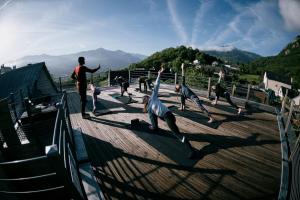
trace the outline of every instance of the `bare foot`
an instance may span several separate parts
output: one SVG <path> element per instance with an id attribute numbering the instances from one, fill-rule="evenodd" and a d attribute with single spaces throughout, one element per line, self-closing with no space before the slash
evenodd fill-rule
<path id="1" fill-rule="evenodd" d="M 209 123 L 215 122 L 214 121 L 214 119 L 212 118 L 210 118 L 208 122 Z"/>

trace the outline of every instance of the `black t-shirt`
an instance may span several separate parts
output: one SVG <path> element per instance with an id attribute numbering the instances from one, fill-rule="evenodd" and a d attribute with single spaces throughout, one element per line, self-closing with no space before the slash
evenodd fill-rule
<path id="1" fill-rule="evenodd" d="M 71 78 L 77 80 L 78 84 L 81 85 L 85 85 L 87 84 L 86 73 L 86 72 L 95 73 L 93 72 L 97 71 L 97 67 L 96 69 L 91 69 L 85 66 L 81 66 L 79 65 L 77 66 L 76 66 L 71 76 Z"/>

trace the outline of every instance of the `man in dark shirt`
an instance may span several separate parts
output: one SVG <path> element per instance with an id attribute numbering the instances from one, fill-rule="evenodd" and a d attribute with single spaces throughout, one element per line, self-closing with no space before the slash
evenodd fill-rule
<path id="1" fill-rule="evenodd" d="M 205 109 L 197 95 L 187 86 L 185 84 L 184 66 L 184 63 L 183 62 L 181 66 L 182 70 L 182 83 L 180 86 L 178 83 L 175 87 L 175 92 L 179 92 L 181 96 L 181 106 L 180 110 L 182 110 L 182 112 L 185 108 L 185 100 L 188 99 L 189 99 L 194 102 L 197 106 L 199 108 L 207 115 L 209 119 L 208 123 L 212 123 L 214 120 L 209 112 Z"/>
<path id="2" fill-rule="evenodd" d="M 87 96 L 86 93 L 87 87 L 87 83 L 86 72 L 93 73 L 100 69 L 100 63 L 98 67 L 99 68 L 91 69 L 89 68 L 84 65 L 85 63 L 85 58 L 83 57 L 79 57 L 78 60 L 79 65 L 75 67 L 75 68 L 71 76 L 72 80 L 76 80 L 76 85 L 80 96 L 81 104 L 81 110 L 82 118 L 88 118 L 89 116 L 89 115 L 85 113 L 86 100 Z"/>

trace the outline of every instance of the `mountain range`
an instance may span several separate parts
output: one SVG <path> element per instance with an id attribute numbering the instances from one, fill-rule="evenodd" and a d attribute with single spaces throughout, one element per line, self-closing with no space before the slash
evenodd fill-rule
<path id="1" fill-rule="evenodd" d="M 100 63 L 103 69 L 101 70 L 110 68 L 113 69 L 121 69 L 126 67 L 132 63 L 138 62 L 142 60 L 147 57 L 145 55 L 129 53 L 119 50 L 113 51 L 102 48 L 98 48 L 98 49 L 80 52 L 71 54 L 61 55 L 54 56 L 45 54 L 37 55 L 26 56 L 16 60 L 13 62 L 17 67 L 26 65 L 32 63 L 45 62 L 48 69 L 52 75 L 57 76 L 69 75 L 72 71 L 74 67 L 78 64 L 77 60 L 80 55 L 86 58 L 86 65 L 92 68 L 97 67 Z"/>
<path id="2" fill-rule="evenodd" d="M 224 51 L 212 50 L 204 50 L 203 52 L 215 57 L 216 57 L 226 62 L 231 63 L 249 63 L 259 58 L 261 58 L 261 56 L 255 53 L 250 52 L 242 50 L 236 48 L 232 48 L 232 49 Z"/>

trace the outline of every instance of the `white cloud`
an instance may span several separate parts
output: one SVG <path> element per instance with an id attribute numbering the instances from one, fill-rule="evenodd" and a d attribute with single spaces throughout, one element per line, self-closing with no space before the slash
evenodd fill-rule
<path id="1" fill-rule="evenodd" d="M 180 38 L 182 43 L 185 44 L 187 44 L 188 40 L 188 37 L 184 27 L 183 26 L 183 25 L 179 19 L 178 15 L 177 14 L 175 5 L 173 0 L 167 0 L 167 3 L 168 9 L 170 13 L 171 20 L 174 26 L 176 32 Z"/>
<path id="2" fill-rule="evenodd" d="M 220 51 L 225 52 L 230 51 L 234 49 L 235 49 L 235 47 L 231 45 L 226 45 L 228 46 L 210 46 L 201 48 L 201 50 L 214 51 Z"/>
<path id="3" fill-rule="evenodd" d="M 6 1 L 1 5 L 0 6 L 0 11 L 6 8 L 11 1 L 12 3 L 12 0 L 8 0 Z"/>
<path id="4" fill-rule="evenodd" d="M 286 27 L 288 30 L 295 31 L 300 31 L 300 1 L 298 0 L 279 0 L 279 6 L 280 12 L 285 22 Z"/>
<path id="5" fill-rule="evenodd" d="M 202 23 L 205 17 L 205 14 L 210 11 L 211 11 L 211 9 L 214 5 L 215 2 L 213 1 L 200 1 L 200 4 L 198 10 L 196 11 L 196 15 L 194 19 L 192 35 L 191 44 L 193 46 L 197 45 L 196 44 L 198 34 L 203 30 L 199 30 L 204 27 Z"/>
<path id="6" fill-rule="evenodd" d="M 277 39 L 282 37 L 287 33 L 282 29 L 283 23 L 281 18 L 278 14 L 278 10 L 277 1 L 261 1 L 243 6 L 235 1 L 227 0 L 226 1 L 237 14 L 233 15 L 232 19 L 228 21 L 226 26 L 221 30 L 219 28 L 223 26 L 216 27 L 216 30 L 206 42 L 198 48 L 205 49 L 215 49 L 215 47 L 226 45 L 233 46 L 250 51 L 255 51 L 265 55 L 264 52 L 274 51 L 274 47 L 281 41 Z"/>

